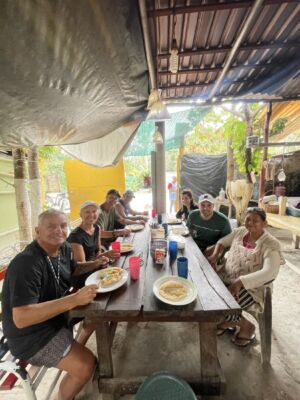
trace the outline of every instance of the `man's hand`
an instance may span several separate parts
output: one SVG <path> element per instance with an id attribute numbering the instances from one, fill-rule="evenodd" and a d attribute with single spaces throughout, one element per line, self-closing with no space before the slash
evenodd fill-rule
<path id="1" fill-rule="evenodd" d="M 146 225 L 145 224 L 147 223 L 142 219 L 134 221 L 136 222 L 136 224 Z"/>
<path id="2" fill-rule="evenodd" d="M 240 291 L 243 287 L 243 285 L 240 279 L 239 278 L 232 282 L 228 288 L 228 289 L 233 296 L 238 302 L 239 299 L 239 295 Z"/>
<path id="3" fill-rule="evenodd" d="M 116 250 L 110 250 L 105 252 L 105 257 L 106 255 L 109 259 L 113 259 L 114 260 L 120 258 L 120 252 L 119 252 Z"/>
<path id="4" fill-rule="evenodd" d="M 99 262 L 99 266 L 101 266 L 105 265 L 109 263 L 109 258 L 105 256 L 101 255 L 103 256 L 98 257 Z"/>
<path id="5" fill-rule="evenodd" d="M 81 306 L 89 304 L 95 298 L 97 294 L 98 285 L 93 284 L 84 287 L 76 292 L 74 296 L 76 305 L 74 306 Z"/>

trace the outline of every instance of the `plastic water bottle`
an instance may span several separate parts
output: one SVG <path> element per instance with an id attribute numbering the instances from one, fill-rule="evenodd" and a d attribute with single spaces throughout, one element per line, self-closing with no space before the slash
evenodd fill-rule
<path id="1" fill-rule="evenodd" d="M 224 201 L 225 199 L 225 192 L 223 188 L 222 187 L 219 193 L 219 199 L 220 201 Z"/>

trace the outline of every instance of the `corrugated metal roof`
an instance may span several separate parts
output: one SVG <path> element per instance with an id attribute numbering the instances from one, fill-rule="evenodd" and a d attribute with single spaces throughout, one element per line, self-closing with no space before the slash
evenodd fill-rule
<path id="1" fill-rule="evenodd" d="M 210 100 L 213 87 L 221 73 L 232 49 L 250 13 L 255 1 L 221 0 L 199 0 L 147 0 L 147 11 L 150 30 L 150 39 L 156 67 L 157 85 L 162 91 L 163 98 L 168 99 L 188 98 Z M 255 99 L 291 99 L 300 97 L 300 0 L 265 0 L 254 20 L 250 25 L 245 37 L 234 58 L 228 71 L 214 97 L 218 99 L 242 98 Z M 176 40 L 179 52 L 179 68 L 177 73 L 171 73 L 168 67 L 173 36 Z"/>

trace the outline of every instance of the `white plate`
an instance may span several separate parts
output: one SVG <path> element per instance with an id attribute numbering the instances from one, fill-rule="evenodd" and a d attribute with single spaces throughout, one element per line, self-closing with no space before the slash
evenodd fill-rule
<path id="1" fill-rule="evenodd" d="M 191 303 L 196 299 L 197 295 L 197 291 L 196 287 L 193 282 L 190 281 L 186 279 L 176 276 L 165 276 L 158 279 L 154 282 L 153 289 L 154 294 L 158 299 L 167 304 L 178 306 L 186 305 Z M 187 296 L 183 299 L 179 301 L 175 301 L 169 300 L 165 298 L 160 295 L 159 290 L 161 285 L 170 280 L 177 281 L 183 284 L 187 287 L 188 291 L 188 292 Z"/>
<path id="2" fill-rule="evenodd" d="M 123 269 L 123 276 L 121 280 L 110 286 L 106 287 L 101 287 L 100 284 L 100 278 L 98 278 L 99 273 L 100 271 L 99 270 L 93 273 L 86 279 L 85 284 L 86 285 L 94 284 L 99 285 L 99 287 L 97 291 L 99 293 L 106 293 L 117 289 L 126 283 L 128 278 L 128 273 L 127 271 Z"/>
<path id="3" fill-rule="evenodd" d="M 170 225 L 177 225 L 182 224 L 182 220 L 177 219 L 173 218 L 171 218 L 167 220 L 167 224 Z"/>
<path id="4" fill-rule="evenodd" d="M 135 232 L 140 231 L 144 229 L 144 225 L 142 224 L 131 224 L 133 225 L 128 225 L 127 227 L 130 231 Z"/>
<path id="5" fill-rule="evenodd" d="M 187 236 L 189 235 L 189 230 L 186 228 L 182 226 L 183 227 L 173 227 L 171 228 L 171 232 L 176 235 Z"/>

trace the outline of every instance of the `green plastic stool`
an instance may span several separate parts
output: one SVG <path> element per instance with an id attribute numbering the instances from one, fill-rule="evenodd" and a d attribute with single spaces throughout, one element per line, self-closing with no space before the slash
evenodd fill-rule
<path id="1" fill-rule="evenodd" d="M 154 374 L 146 379 L 140 387 L 136 395 L 135 400 L 198 400 L 195 394 L 189 385 L 182 379 L 170 373 L 166 372 L 160 372 Z"/>

